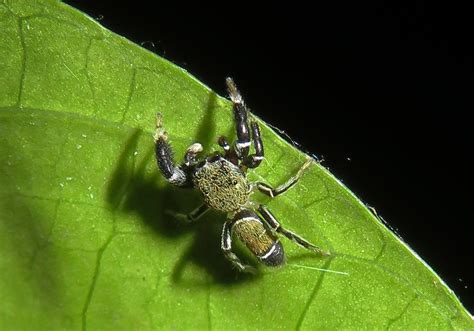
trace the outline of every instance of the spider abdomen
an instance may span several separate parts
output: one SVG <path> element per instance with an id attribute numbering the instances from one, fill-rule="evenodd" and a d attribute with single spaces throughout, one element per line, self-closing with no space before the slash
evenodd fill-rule
<path id="1" fill-rule="evenodd" d="M 248 201 L 250 194 L 250 186 L 245 176 L 241 170 L 230 162 L 221 157 L 211 160 L 207 160 L 201 165 L 197 167 L 193 177 L 193 181 L 195 186 L 202 194 L 207 205 L 214 209 L 226 212 L 231 212 L 241 209 Z"/>
<path id="2" fill-rule="evenodd" d="M 234 222 L 232 227 L 232 231 L 260 261 L 269 266 L 278 266 L 284 264 L 284 253 L 283 248 L 277 237 L 272 234 L 264 225 L 260 219 L 255 213 L 248 210 L 244 210 L 236 214 L 234 218 Z"/>

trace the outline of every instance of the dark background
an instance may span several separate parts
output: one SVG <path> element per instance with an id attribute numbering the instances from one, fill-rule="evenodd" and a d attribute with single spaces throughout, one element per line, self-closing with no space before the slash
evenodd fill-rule
<path id="1" fill-rule="evenodd" d="M 451 287 L 470 311 L 474 311 L 474 279 L 472 245 L 472 165 L 471 122 L 467 112 L 473 110 L 472 21 L 470 10 L 445 3 L 441 8 L 433 4 L 413 1 L 407 6 L 385 2 L 346 5 L 342 3 L 307 5 L 289 3 L 261 8 L 236 2 L 221 2 L 220 6 L 192 8 L 182 2 L 180 8 L 153 7 L 146 1 L 136 1 L 126 6 L 94 1 L 65 1 L 100 21 L 104 26 L 155 52 L 187 70 L 221 95 L 225 94 L 224 77 L 234 77 L 252 111 L 266 121 L 285 131 L 306 150 L 324 158 L 326 166 L 366 203 L 377 208 L 378 212 L 401 236 Z"/>

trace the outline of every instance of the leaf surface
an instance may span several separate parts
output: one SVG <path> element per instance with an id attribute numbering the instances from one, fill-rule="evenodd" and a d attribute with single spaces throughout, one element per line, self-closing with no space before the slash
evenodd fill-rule
<path id="1" fill-rule="evenodd" d="M 219 135 L 235 137 L 230 102 L 218 96 L 183 70 L 102 27 L 85 15 L 61 3 L 45 1 L 4 1 L 0 3 L 0 304 L 0 329 L 89 329 L 94 330 L 125 329 L 332 329 L 473 329 L 473 319 L 451 291 L 425 263 L 393 234 L 346 188 L 318 163 L 309 169 L 298 184 L 283 196 L 271 200 L 256 194 L 255 199 L 266 204 L 285 226 L 333 253 L 331 258 L 315 257 L 283 238 L 288 265 L 278 269 L 261 268 L 260 276 L 248 276 L 234 271 L 220 253 L 220 233 L 225 216 L 213 211 L 195 225 L 184 225 L 164 211 L 190 212 L 201 200 L 196 192 L 177 189 L 166 184 L 159 174 L 154 160 L 152 136 L 155 112 L 161 111 L 178 159 L 189 144 L 199 140 L 209 152 L 219 149 L 215 142 Z M 263 180 L 275 186 L 282 183 L 299 169 L 307 157 L 261 123 L 266 153 L 265 163 L 249 175 L 251 180 Z M 256 262 L 239 248 L 239 255 L 251 263 Z M 344 273 L 321 272 L 315 267 Z"/>

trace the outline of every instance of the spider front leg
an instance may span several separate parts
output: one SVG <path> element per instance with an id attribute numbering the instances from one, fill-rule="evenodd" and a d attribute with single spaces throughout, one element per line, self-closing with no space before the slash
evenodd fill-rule
<path id="1" fill-rule="evenodd" d="M 173 153 L 171 145 L 168 142 L 168 135 L 163 126 L 162 114 L 157 112 L 156 121 L 156 128 L 154 136 L 155 146 L 155 152 L 158 166 L 161 172 L 165 178 L 168 182 L 174 185 L 181 186 L 189 186 L 190 182 L 189 174 L 185 172 L 182 166 L 176 166 L 173 157 Z"/>
<path id="2" fill-rule="evenodd" d="M 188 148 L 185 154 L 184 159 L 184 165 L 188 167 L 189 167 L 197 163 L 197 155 L 204 150 L 200 143 L 195 143 L 188 147 Z"/>
<path id="3" fill-rule="evenodd" d="M 219 136 L 218 142 L 219 146 L 224 149 L 224 157 L 235 165 L 238 166 L 238 157 L 234 148 L 232 148 L 228 142 L 227 138 L 225 136 L 221 136 L 220 138 Z"/>
<path id="4" fill-rule="evenodd" d="M 289 189 L 294 186 L 303 175 L 304 173 L 314 161 L 310 157 L 303 165 L 298 171 L 296 175 L 291 177 L 288 181 L 276 188 L 274 188 L 269 185 L 265 183 L 261 182 L 256 183 L 256 186 L 259 191 L 273 198 L 285 192 Z"/>
<path id="5" fill-rule="evenodd" d="M 258 210 L 264 219 L 271 228 L 275 231 L 283 235 L 294 242 L 300 246 L 313 252 L 324 256 L 328 256 L 331 254 L 318 247 L 295 233 L 290 231 L 283 228 L 271 212 L 264 206 L 260 205 L 258 208 Z"/>
<path id="6" fill-rule="evenodd" d="M 246 272 L 256 274 L 257 270 L 252 266 L 243 264 L 236 254 L 232 252 L 232 220 L 227 220 L 224 225 L 222 234 L 221 247 L 225 257 L 238 269 L 242 272 Z"/>
<path id="7" fill-rule="evenodd" d="M 227 87 L 229 95 L 233 104 L 233 109 L 236 126 L 237 136 L 237 140 L 235 144 L 235 150 L 239 159 L 245 159 L 248 155 L 251 142 L 247 116 L 247 109 L 243 99 L 234 82 L 229 76 L 226 80 Z"/>
<path id="8" fill-rule="evenodd" d="M 260 131 L 258 123 L 252 120 L 251 124 L 253 141 L 255 150 L 255 154 L 250 155 L 246 157 L 243 161 L 243 163 L 246 167 L 250 168 L 254 168 L 258 167 L 264 158 L 264 154 L 263 143 L 260 135 Z"/>
<path id="9" fill-rule="evenodd" d="M 229 95 L 233 103 L 234 119 L 235 117 L 237 136 L 237 141 L 235 144 L 235 151 L 239 159 L 243 160 L 243 165 L 249 168 L 255 168 L 259 166 L 264 157 L 263 145 L 260 134 L 258 123 L 254 121 L 251 122 L 251 133 L 249 130 L 247 114 L 247 109 L 243 99 L 235 84 L 230 77 L 226 79 Z M 250 132 L 252 136 L 255 149 L 255 154 L 249 155 L 248 156 L 251 143 L 251 139 Z"/>
<path id="10" fill-rule="evenodd" d="M 166 180 L 172 184 L 183 187 L 191 187 L 190 172 L 191 167 L 197 163 L 197 156 L 203 149 L 201 143 L 195 143 L 188 147 L 184 156 L 184 162 L 181 166 L 176 166 L 173 159 L 173 152 L 171 146 L 168 142 L 168 135 L 163 126 L 162 115 L 158 112 L 156 120 L 156 128 L 154 136 L 156 157 L 159 168 Z M 207 205 L 203 204 L 198 207 L 188 214 L 176 213 L 168 210 L 164 212 L 184 221 L 189 222 L 195 221 L 205 214 L 209 209 Z"/>

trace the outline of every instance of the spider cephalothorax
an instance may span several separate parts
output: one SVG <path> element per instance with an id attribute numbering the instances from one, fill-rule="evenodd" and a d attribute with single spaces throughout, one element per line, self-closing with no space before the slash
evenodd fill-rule
<path id="1" fill-rule="evenodd" d="M 196 159 L 198 155 L 203 150 L 201 144 L 195 143 L 188 148 L 185 154 L 183 164 L 175 165 L 167 133 L 163 128 L 162 115 L 157 113 L 156 131 L 154 136 L 157 161 L 162 174 L 170 183 L 181 187 L 194 188 L 203 194 L 204 203 L 186 216 L 186 220 L 193 221 L 199 218 L 210 208 L 228 213 L 223 229 L 221 247 L 226 257 L 241 271 L 252 272 L 256 271 L 253 267 L 242 263 L 238 257 L 232 252 L 232 234 L 235 234 L 260 261 L 269 266 L 278 266 L 284 263 L 284 251 L 276 233 L 280 233 L 303 247 L 323 255 L 329 254 L 296 234 L 283 228 L 276 219 L 265 206 L 251 201 L 250 196 L 253 191 L 259 191 L 273 198 L 283 193 L 295 184 L 304 172 L 314 161 L 309 158 L 295 176 L 291 177 L 287 182 L 276 188 L 262 182 L 248 182 L 246 175 L 246 170 L 259 166 L 264 157 L 264 152 L 258 122 L 250 120 L 250 128 L 245 104 L 232 79 L 227 77 L 226 83 L 232 102 L 237 134 L 237 139 L 231 147 L 225 137 L 220 137 L 218 143 L 224 150 L 224 154 L 212 154 L 200 160 Z M 251 138 L 256 152 L 250 155 Z"/>
<path id="2" fill-rule="evenodd" d="M 251 193 L 251 186 L 242 170 L 231 162 L 220 156 L 216 156 L 211 158 L 207 158 L 202 164 L 198 164 L 193 173 L 193 182 L 195 187 L 203 193 L 204 200 L 209 207 L 225 212 L 234 212 L 240 209 L 247 204 Z"/>

